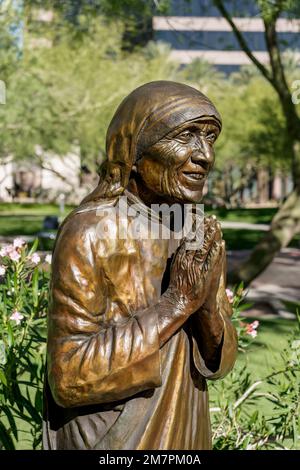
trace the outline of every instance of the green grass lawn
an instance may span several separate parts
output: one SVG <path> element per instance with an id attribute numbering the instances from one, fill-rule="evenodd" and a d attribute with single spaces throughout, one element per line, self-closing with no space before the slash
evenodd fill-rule
<path id="1" fill-rule="evenodd" d="M 57 215 L 59 214 L 59 208 L 57 204 L 53 204 L 49 203 L 50 204 L 32 203 L 5 203 L 1 202 L 0 205 L 0 216 L 11 215 L 30 215 L 34 216 Z M 70 210 L 71 206 L 68 207 Z"/>
<path id="2" fill-rule="evenodd" d="M 257 318 L 260 323 L 257 336 L 247 351 L 247 352 L 239 354 L 238 363 L 243 364 L 249 368 L 254 379 L 262 378 L 273 370 L 272 368 L 277 367 L 280 360 L 280 353 L 287 343 L 287 339 L 296 326 L 296 320 L 285 319 L 281 318 L 263 319 Z M 251 318 L 250 322 L 256 320 Z"/>
<path id="3" fill-rule="evenodd" d="M 276 208 L 243 209 L 245 208 L 233 209 L 219 208 L 215 209 L 205 206 L 205 214 L 209 215 L 214 214 L 221 220 L 226 221 L 234 221 L 250 223 L 262 224 L 266 224 L 270 223 L 277 210 Z"/>
<path id="4" fill-rule="evenodd" d="M 282 352 L 288 345 L 288 339 L 296 327 L 296 320 L 289 320 L 280 318 L 264 319 L 256 318 L 260 322 L 257 336 L 253 342 L 244 353 L 239 352 L 235 366 L 235 370 L 240 371 L 247 370 L 250 374 L 252 384 L 259 380 L 263 380 L 275 370 L 285 369 L 284 363 L 281 356 Z M 274 418 L 274 409 L 272 404 L 264 397 L 259 400 L 259 411 L 267 418 Z M 218 402 L 217 397 L 218 383 L 215 384 L 208 382 L 210 401 L 211 406 L 215 406 Z M 250 403 L 246 403 L 243 410 L 250 414 L 258 410 L 258 404 L 254 398 Z M 270 387 L 263 382 L 257 390 L 261 392 L 270 392 Z M 255 318 L 250 318 L 246 322 L 253 322 Z M 288 446 L 292 444 L 290 440 L 285 441 Z"/>
<path id="5" fill-rule="evenodd" d="M 264 236 L 265 232 L 258 230 L 236 229 L 222 229 L 224 239 L 226 242 L 226 248 L 229 250 L 237 250 L 252 249 L 261 239 Z M 300 248 L 300 234 L 297 234 L 290 243 L 289 246 L 290 247 Z"/>
<path id="6" fill-rule="evenodd" d="M 43 229 L 43 221 L 45 216 L 52 215 L 60 216 L 60 214 L 58 206 L 54 204 L 31 204 L 1 203 L 0 206 L 0 236 L 13 236 L 22 235 L 33 236 Z M 74 208 L 72 206 L 66 206 L 64 217 Z"/>

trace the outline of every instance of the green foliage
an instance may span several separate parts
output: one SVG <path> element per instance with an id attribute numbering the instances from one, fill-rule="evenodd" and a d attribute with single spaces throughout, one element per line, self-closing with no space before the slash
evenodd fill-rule
<path id="1" fill-rule="evenodd" d="M 30 442 L 34 449 L 40 446 L 41 440 L 42 406 L 43 380 L 45 368 L 45 320 L 48 301 L 48 285 L 49 277 L 46 271 L 40 269 L 39 265 L 40 259 L 36 252 L 36 242 L 30 250 L 21 239 L 16 239 L 13 245 L 9 245 L 1 249 L 0 284 L 0 447 L 7 449 L 14 449 L 20 440 L 19 429 L 25 425 L 30 436 L 26 439 Z"/>
<path id="2" fill-rule="evenodd" d="M 220 196 L 224 197 L 226 191 L 219 186 L 230 186 L 230 190 L 233 194 L 238 188 L 247 186 L 255 176 L 255 170 L 259 167 L 267 167 L 274 171 L 278 169 L 287 174 L 291 167 L 292 157 L 289 152 L 288 137 L 285 118 L 276 93 L 270 84 L 262 77 L 257 69 L 253 66 L 242 67 L 240 71 L 233 74 L 229 77 L 225 77 L 212 65 L 198 58 L 178 73 L 177 78 L 196 87 L 206 94 L 216 103 L 223 120 L 223 129 L 221 135 L 216 144 L 216 159 L 214 172 L 211 177 L 213 190 Z M 296 77 L 299 71 L 299 65 L 291 50 L 282 55 L 290 82 Z"/>
<path id="3" fill-rule="evenodd" d="M 227 87 L 227 93 L 218 100 L 221 114 L 223 118 L 224 126 L 222 135 L 220 139 L 218 149 L 221 156 L 219 160 L 221 169 L 226 164 L 237 164 L 242 167 L 246 164 L 253 166 L 266 165 L 274 169 L 279 168 L 286 170 L 291 166 L 291 156 L 287 154 L 286 147 L 287 134 L 284 117 L 276 95 L 271 86 L 260 76 L 252 76 L 245 84 L 237 83 L 237 74 L 233 79 L 232 87 Z"/>
<path id="4" fill-rule="evenodd" d="M 218 450 L 237 450 L 300 449 L 300 317 L 299 312 L 297 316 L 298 322 L 296 330 L 292 332 L 286 346 L 281 354 L 281 360 L 268 375 L 254 381 L 248 368 L 237 364 L 233 371 L 223 380 L 210 385 L 213 398 L 211 412 L 214 448 Z M 245 351 L 245 335 L 242 329 L 238 328 L 240 350 Z M 238 321 L 239 312 L 234 312 L 234 322 Z M 239 301 L 239 295 L 234 304 Z M 242 288 L 239 286 L 238 291 Z"/>
<path id="5" fill-rule="evenodd" d="M 265 21 L 274 21 L 284 13 L 287 15 L 292 17 L 299 16 L 300 10 L 299 6 L 299 2 L 296 0 L 256 0 L 259 7 L 261 14 Z"/>
<path id="6" fill-rule="evenodd" d="M 12 1 L 0 1 L 0 62 L 1 66 L 0 79 L 6 82 L 8 78 L 16 66 L 17 61 L 18 47 L 16 34 L 11 34 L 15 32 L 20 20 L 20 14 L 15 9 Z"/>
<path id="7" fill-rule="evenodd" d="M 215 102 L 223 120 L 223 130 L 216 144 L 216 159 L 213 172 L 210 174 L 208 200 L 216 198 L 231 204 L 235 204 L 239 197 L 240 191 L 247 187 L 251 187 L 257 176 L 257 168 L 267 168 L 273 174 L 277 171 L 286 174 L 290 173 L 293 158 L 284 114 L 276 93 L 271 85 L 262 77 L 257 69 L 253 66 L 242 67 L 240 71 L 226 78 L 215 69 L 212 65 L 198 59 L 190 64 L 177 75 L 178 79 L 194 86 L 204 92 Z M 299 66 L 293 53 L 289 50 L 283 57 L 290 83 L 297 77 Z"/>
<path id="8" fill-rule="evenodd" d="M 242 312 L 250 308 L 252 304 L 248 303 L 244 303 L 245 295 L 243 288 L 243 283 L 240 283 L 240 285 L 236 286 L 233 291 L 227 288 L 227 294 L 232 303 L 233 312 L 231 320 L 237 332 L 239 341 L 238 342 L 238 350 L 243 353 L 251 343 L 257 334 L 256 330 L 259 324 L 258 322 L 253 322 L 253 324 L 249 324 L 245 323 L 245 318 L 241 317 Z"/>
<path id="9" fill-rule="evenodd" d="M 156 14 L 167 14 L 169 10 L 170 0 L 68 0 L 25 0 L 28 14 L 34 18 L 34 13 L 38 8 L 51 9 L 55 14 L 55 25 L 59 26 L 65 23 L 68 23 L 74 26 L 78 37 L 86 34 L 90 31 L 90 27 L 94 18 L 105 17 L 108 23 L 114 25 L 114 21 L 122 22 L 124 28 L 122 36 L 122 48 L 132 50 L 135 46 L 146 45 L 148 41 L 152 39 L 153 35 L 152 24 L 152 17 Z M 51 33 L 50 28 L 42 27 L 43 34 Z M 42 25 L 34 24 L 34 29 L 39 29 Z M 60 32 L 56 29 L 53 35 L 57 36 Z"/>
<path id="10" fill-rule="evenodd" d="M 215 66 L 208 62 L 203 59 L 195 59 L 189 64 L 184 67 L 178 74 L 178 80 L 184 82 L 188 84 L 192 84 L 198 89 L 205 94 L 210 92 L 213 88 L 217 88 L 221 87 L 225 81 L 225 77 L 223 73 L 218 70 Z"/>
<path id="11" fill-rule="evenodd" d="M 119 102 L 135 87 L 148 81 L 159 79 L 173 79 L 186 82 L 199 88 L 216 102 L 223 118 L 224 128 L 220 138 L 217 142 L 217 155 L 214 187 L 222 193 L 216 181 L 224 179 L 234 192 L 242 185 L 246 186 L 253 175 L 253 168 L 260 164 L 286 171 L 291 167 L 291 157 L 286 150 L 287 137 L 285 121 L 277 96 L 272 87 L 250 68 L 242 70 L 231 79 L 226 78 L 211 65 L 198 59 L 180 71 L 178 65 L 169 60 L 169 46 L 148 42 L 147 47 L 134 49 L 129 52 L 124 49 L 125 16 L 130 17 L 130 12 L 143 15 L 157 8 L 163 12 L 169 2 L 145 2 L 138 0 L 133 2 L 99 2 L 98 9 L 95 2 L 84 1 L 51 3 L 59 18 L 55 16 L 47 32 L 39 29 L 38 24 L 33 19 L 33 7 L 40 6 L 45 2 L 26 1 L 28 21 L 26 27 L 22 54 L 17 54 L 10 28 L 16 20 L 7 12 L 0 17 L 12 46 L 0 50 L 1 79 L 5 78 L 7 89 L 7 104 L 0 107 L 0 126 L 1 132 L 0 157 L 30 160 L 42 165 L 43 161 L 41 150 L 55 153 L 62 156 L 72 149 L 80 153 L 82 164 L 95 172 L 105 153 L 105 135 L 107 126 Z M 288 61 L 292 77 L 296 76 L 299 68 L 290 54 Z M 50 41 L 51 47 L 32 47 L 32 42 L 46 38 Z M 2 76 L 2 71 L 9 62 L 10 67 Z M 64 21 L 73 17 L 76 21 Z"/>
<path id="12" fill-rule="evenodd" d="M 52 39 L 52 47 L 30 47 L 30 41 L 37 38 L 28 33 L 22 56 L 7 82 L 7 104 L 0 107 L 0 126 L 1 132 L 0 157 L 11 155 L 16 159 L 32 160 L 40 164 L 44 163 L 41 150 L 51 152 L 62 156 L 73 149 L 80 153 L 82 164 L 94 170 L 101 161 L 105 150 L 105 135 L 108 124 L 119 102 L 133 89 L 143 83 L 156 79 L 173 78 L 177 67 L 168 59 L 169 49 L 149 43 L 145 49 L 131 53 L 123 51 L 122 46 L 123 24 L 116 22 L 108 24 L 104 18 L 90 19 L 88 32 L 78 38 L 77 29 L 71 25 L 65 24 L 60 26 L 58 39 Z"/>

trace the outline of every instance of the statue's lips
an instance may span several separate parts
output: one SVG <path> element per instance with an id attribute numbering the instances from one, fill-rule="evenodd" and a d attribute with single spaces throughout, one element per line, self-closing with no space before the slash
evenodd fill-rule
<path id="1" fill-rule="evenodd" d="M 183 172 L 183 174 L 186 178 L 192 182 L 196 182 L 202 180 L 206 178 L 207 174 L 206 172 Z"/>

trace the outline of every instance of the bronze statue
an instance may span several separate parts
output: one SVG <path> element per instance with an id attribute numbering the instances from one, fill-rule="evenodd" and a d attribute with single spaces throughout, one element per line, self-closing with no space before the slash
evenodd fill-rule
<path id="1" fill-rule="evenodd" d="M 237 347 L 235 330 L 230 321 L 231 309 L 225 290 L 225 249 L 219 224 L 215 218 L 206 218 L 204 225 L 204 243 L 199 249 L 189 250 L 186 238 L 178 241 L 163 238 L 151 239 L 134 237 L 129 230 L 124 238 L 120 232 L 135 216 L 120 216 L 122 223 L 116 226 L 117 201 L 126 196 L 129 205 L 137 207 L 146 219 L 153 216 L 152 204 L 194 204 L 201 201 L 204 183 L 214 162 L 213 145 L 221 130 L 221 118 L 209 99 L 192 87 L 168 81 L 159 81 L 146 84 L 133 91 L 119 106 L 110 124 L 107 134 L 107 160 L 102 164 L 99 185 L 67 218 L 60 229 L 54 248 L 48 328 L 47 373 L 45 384 L 45 403 L 43 444 L 45 449 L 118 449 L 161 450 L 172 449 L 199 450 L 212 448 L 206 379 L 218 379 L 227 374 L 235 362 Z M 105 218 L 107 232 L 98 229 Z"/>

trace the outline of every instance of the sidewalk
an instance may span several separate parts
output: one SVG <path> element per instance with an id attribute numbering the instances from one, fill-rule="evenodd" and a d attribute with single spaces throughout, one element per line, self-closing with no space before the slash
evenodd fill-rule
<path id="1" fill-rule="evenodd" d="M 268 231 L 269 229 L 269 225 L 267 224 L 257 224 L 244 222 L 230 221 L 221 221 L 221 224 L 222 228 L 227 229 L 238 229 L 251 230 L 255 230 Z"/>
<path id="2" fill-rule="evenodd" d="M 280 316 L 286 318 L 295 318 L 295 315 L 289 312 L 287 306 L 282 302 L 285 301 L 300 304 L 300 249 L 292 248 L 285 248 L 275 257 L 273 261 L 262 274 L 261 274 L 253 281 L 248 289 L 247 300 L 255 305 L 250 310 L 245 312 L 248 316 L 265 316 L 269 318 L 272 316 Z M 228 251 L 227 254 L 229 271 L 248 257 L 250 250 L 242 250 L 240 251 Z"/>

